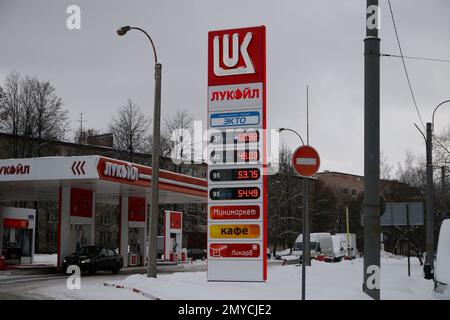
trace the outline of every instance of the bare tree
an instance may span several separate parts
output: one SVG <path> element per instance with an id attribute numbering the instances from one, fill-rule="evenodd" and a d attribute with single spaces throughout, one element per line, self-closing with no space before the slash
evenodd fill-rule
<path id="1" fill-rule="evenodd" d="M 119 109 L 116 117 L 113 116 L 109 128 L 113 135 L 115 148 L 126 153 L 128 161 L 133 161 L 133 153 L 138 152 L 145 152 L 149 150 L 149 129 L 150 121 L 142 112 L 138 105 L 136 105 L 130 98 L 125 105 Z"/>
<path id="2" fill-rule="evenodd" d="M 62 99 L 56 96 L 54 87 L 48 82 L 42 82 L 35 78 L 25 77 L 23 80 L 18 73 L 12 72 L 6 79 L 4 88 L 3 97 L 0 101 L 0 113 L 2 121 L 0 125 L 0 130 L 13 135 L 12 157 L 16 157 L 20 156 L 24 157 L 29 156 L 34 154 L 34 150 L 41 144 L 41 139 L 59 139 L 67 123 L 67 111 L 62 110 Z"/>
<path id="3" fill-rule="evenodd" d="M 52 139 L 61 138 L 63 134 L 63 131 L 67 125 L 67 110 L 62 110 L 62 99 L 55 95 L 55 88 L 48 81 L 44 82 L 41 82 L 35 79 L 33 82 L 34 86 L 33 95 L 33 101 L 35 112 L 34 121 L 34 125 L 36 132 L 36 136 L 39 140 L 44 139 Z"/>
<path id="4" fill-rule="evenodd" d="M 434 155 L 435 163 L 442 166 L 447 166 L 448 163 L 450 163 L 450 126 L 449 126 L 439 135 L 434 135 L 433 138 L 434 151 L 435 151 Z"/>
<path id="5" fill-rule="evenodd" d="M 389 163 L 389 160 L 386 154 L 383 153 L 385 152 L 381 152 L 380 155 L 380 178 L 383 179 L 388 180 L 392 178 L 392 170 L 393 166 Z"/>
<path id="6" fill-rule="evenodd" d="M 406 151 L 406 157 L 405 161 L 403 165 L 398 162 L 398 169 L 396 175 L 398 180 L 409 185 L 409 186 L 418 187 L 423 191 L 425 187 L 425 163 L 424 159 L 420 159 L 415 156 L 411 151 Z"/>
<path id="7" fill-rule="evenodd" d="M 12 153 L 13 157 L 17 157 L 18 153 L 18 142 L 17 138 L 19 127 L 19 120 L 20 98 L 20 76 L 17 72 L 13 72 L 6 77 L 4 88 L 4 96 L 1 102 L 0 109 L 1 116 L 2 120 L 0 125 L 0 129 L 4 132 L 11 133 L 13 136 L 13 140 Z"/>
<path id="8" fill-rule="evenodd" d="M 75 143 L 80 144 L 87 144 L 88 138 L 101 134 L 101 130 L 95 129 L 96 128 L 91 128 L 85 129 L 79 128 L 75 133 L 73 139 Z"/>
<path id="9" fill-rule="evenodd" d="M 34 129 L 33 125 L 35 113 L 33 101 L 33 91 L 35 90 L 34 85 L 35 81 L 25 76 L 25 79 L 20 82 L 20 93 L 19 122 L 19 130 L 18 134 L 24 138 L 22 140 L 21 157 L 26 157 L 30 155 L 32 148 L 32 140 L 31 140 L 34 135 Z"/>
<path id="10" fill-rule="evenodd" d="M 170 157 L 176 161 L 174 169 L 176 171 L 182 172 L 182 168 L 181 161 L 189 161 L 193 159 L 193 147 L 194 143 L 193 138 L 193 117 L 185 110 L 178 110 L 173 116 L 165 117 L 164 123 L 165 127 L 161 136 L 161 148 L 160 150 L 161 156 Z"/>
<path id="11" fill-rule="evenodd" d="M 273 253 L 275 254 L 278 246 L 281 244 L 290 246 L 298 235 L 301 229 L 302 191 L 302 180 L 294 171 L 290 163 L 291 156 L 291 152 L 287 146 L 282 144 L 279 154 L 279 171 L 274 175 L 269 176 L 268 183 L 268 201 L 269 205 L 268 212 L 268 228 L 270 243 L 273 249 Z"/>

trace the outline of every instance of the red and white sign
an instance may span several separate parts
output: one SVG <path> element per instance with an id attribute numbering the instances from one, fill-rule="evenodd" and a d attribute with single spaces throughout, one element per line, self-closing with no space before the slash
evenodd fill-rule
<path id="1" fill-rule="evenodd" d="M 172 211 L 171 213 L 170 211 L 170 229 L 175 230 L 173 229 L 181 230 L 182 228 L 182 213 L 180 212 L 176 212 Z"/>
<path id="2" fill-rule="evenodd" d="M 209 215 L 210 219 L 222 220 L 251 219 L 260 219 L 260 205 L 228 205 L 226 206 L 211 206 L 209 209 Z"/>
<path id="3" fill-rule="evenodd" d="M 209 32 L 208 39 L 208 86 L 214 86 L 228 84 L 252 83 L 265 81 L 265 26 L 227 30 L 213 31 Z"/>
<path id="4" fill-rule="evenodd" d="M 132 197 L 128 197 L 128 220 L 130 221 L 145 222 L 146 212 L 146 202 L 145 198 Z"/>
<path id="5" fill-rule="evenodd" d="M 100 178 L 106 180 L 125 183 L 134 184 L 142 186 L 150 186 L 151 169 L 147 167 L 137 165 L 122 161 L 112 159 L 104 158 L 100 158 L 98 163 L 97 170 Z"/>
<path id="6" fill-rule="evenodd" d="M 209 245 L 209 254 L 210 258 L 256 258 L 260 257 L 260 245 L 255 243 L 223 243 L 219 244 L 215 243 Z"/>
<path id="7" fill-rule="evenodd" d="M 70 202 L 70 216 L 87 217 L 92 217 L 93 213 L 93 192 L 90 190 L 71 188 L 70 193 L 71 191 Z"/>
<path id="8" fill-rule="evenodd" d="M 164 223 L 164 257 L 167 261 L 176 255 L 181 258 L 182 240 L 182 227 L 183 213 L 179 211 L 175 211 L 165 210 Z"/>
<path id="9" fill-rule="evenodd" d="M 310 146 L 305 145 L 296 149 L 292 157 L 292 164 L 294 168 L 298 174 L 305 177 L 309 177 L 315 174 L 319 170 L 320 164 L 320 158 L 318 152 L 314 148 Z"/>
<path id="10" fill-rule="evenodd" d="M 208 173 L 208 248 L 210 258 L 207 267 L 207 281 L 265 281 L 267 277 L 267 256 L 261 253 L 267 250 L 267 193 L 266 158 L 266 139 L 264 130 L 258 131 L 263 133 L 250 152 L 245 145 L 236 147 L 231 133 L 226 130 L 230 127 L 245 130 L 255 130 L 266 129 L 266 53 L 265 26 L 257 27 L 212 31 L 208 35 L 208 130 L 214 130 L 223 140 L 220 146 L 211 139 L 208 145 L 208 162 L 209 170 L 216 170 L 214 179 Z M 247 168 L 250 164 L 260 172 L 260 178 L 255 180 L 250 179 L 242 180 L 233 174 L 225 179 L 226 169 L 237 170 Z M 248 189 L 257 192 L 258 196 L 244 194 Z M 233 143 L 232 152 L 222 151 L 227 149 Z M 249 226 L 257 226 L 250 232 Z M 241 186 L 242 190 L 235 190 Z M 250 155 L 255 155 L 255 160 Z M 222 173 L 219 169 L 225 169 Z"/>
<path id="11" fill-rule="evenodd" d="M 27 229 L 29 225 L 29 221 L 24 219 L 5 218 L 4 217 L 3 223 L 3 227 L 6 228 L 23 229 Z"/>

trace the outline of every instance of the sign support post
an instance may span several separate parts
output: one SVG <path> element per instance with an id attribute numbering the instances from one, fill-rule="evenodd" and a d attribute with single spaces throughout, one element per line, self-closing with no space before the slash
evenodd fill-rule
<path id="1" fill-rule="evenodd" d="M 318 170 L 320 166 L 320 159 L 319 155 L 315 149 L 308 145 L 303 145 L 295 150 L 292 157 L 292 165 L 294 169 L 299 175 L 303 177 L 303 195 L 302 238 L 302 300 L 306 300 L 306 266 L 311 266 L 310 257 L 310 238 L 309 205 L 309 180 Z"/>
<path id="2" fill-rule="evenodd" d="M 303 178 L 303 219 L 302 217 L 303 222 L 302 233 L 303 233 L 302 240 L 303 244 L 302 255 L 302 300 L 306 300 L 306 266 L 310 266 L 310 249 L 309 251 L 310 243 L 309 216 L 309 201 L 308 178 Z"/>

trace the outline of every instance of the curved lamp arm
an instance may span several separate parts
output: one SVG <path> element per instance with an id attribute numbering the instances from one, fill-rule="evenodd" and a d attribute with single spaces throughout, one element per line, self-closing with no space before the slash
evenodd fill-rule
<path id="1" fill-rule="evenodd" d="M 138 27 L 137 27 L 124 26 L 117 30 L 117 34 L 120 36 L 122 36 L 126 34 L 129 30 L 136 30 L 140 31 L 146 35 L 150 42 L 153 50 L 155 63 L 156 65 L 158 62 L 157 57 L 156 48 L 153 41 L 149 35 L 146 31 Z"/>
<path id="2" fill-rule="evenodd" d="M 294 133 L 298 136 L 302 143 L 303 146 L 304 144 L 304 142 L 300 134 L 296 131 L 292 129 L 286 128 L 279 128 L 278 130 L 279 132 L 286 131 L 290 131 Z"/>
<path id="3" fill-rule="evenodd" d="M 432 116 L 432 121 L 433 131 L 434 129 L 434 119 L 435 113 L 440 106 L 446 103 L 450 102 L 450 100 L 448 100 L 441 102 L 434 110 Z"/>

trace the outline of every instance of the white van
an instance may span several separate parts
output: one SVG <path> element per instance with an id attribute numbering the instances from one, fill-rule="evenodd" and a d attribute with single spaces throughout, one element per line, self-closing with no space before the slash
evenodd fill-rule
<path id="1" fill-rule="evenodd" d="M 437 248 L 436 258 L 434 266 L 434 297 L 440 299 L 450 299 L 450 219 L 445 219 L 447 220 L 443 220 L 440 230 Z"/>
<path id="2" fill-rule="evenodd" d="M 325 255 L 325 257 L 332 258 L 334 259 L 333 245 L 331 235 L 330 233 L 310 233 L 310 246 L 311 258 L 319 256 L 321 254 Z M 301 233 L 297 238 L 295 242 L 292 250 L 292 254 L 298 256 L 302 256 L 303 246 L 303 237 Z"/>
<path id="3" fill-rule="evenodd" d="M 347 257 L 348 254 L 347 235 L 346 233 L 337 233 L 333 235 L 332 236 L 334 254 L 336 258 L 342 258 Z M 350 245 L 349 245 L 351 250 L 350 252 L 350 256 L 352 259 L 357 257 L 356 238 L 356 234 L 352 233 L 349 234 Z"/>

